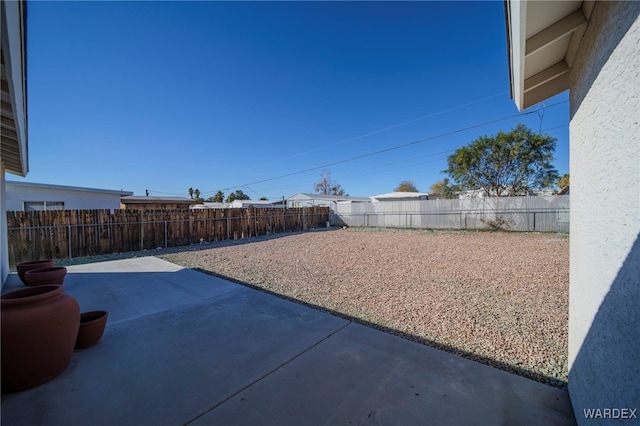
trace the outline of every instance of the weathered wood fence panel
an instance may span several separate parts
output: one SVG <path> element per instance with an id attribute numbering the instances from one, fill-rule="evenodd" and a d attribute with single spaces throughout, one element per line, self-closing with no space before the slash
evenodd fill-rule
<path id="1" fill-rule="evenodd" d="M 181 246 L 203 242 L 237 239 L 290 231 L 300 231 L 313 228 L 324 227 L 329 220 L 329 207 L 307 207 L 306 208 L 268 209 L 251 208 L 243 209 L 208 209 L 188 211 L 176 210 L 117 210 L 112 213 L 108 210 L 71 210 L 57 211 L 7 212 L 9 259 L 11 265 L 26 261 L 50 258 L 58 259 Z"/>

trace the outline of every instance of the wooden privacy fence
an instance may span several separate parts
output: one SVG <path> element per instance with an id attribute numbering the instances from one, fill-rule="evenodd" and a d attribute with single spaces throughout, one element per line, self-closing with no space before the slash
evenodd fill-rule
<path id="1" fill-rule="evenodd" d="M 240 209 L 208 209 L 187 211 L 175 210 L 117 210 L 112 213 L 108 210 L 69 210 L 55 211 L 7 212 L 9 261 L 11 265 L 26 261 L 50 258 L 56 259 L 100 255 L 149 249 L 183 246 L 195 243 L 236 239 L 293 231 L 302 231 L 312 228 L 325 227 L 329 219 L 329 207 L 305 207 L 307 208 L 267 209 L 254 208 Z"/>

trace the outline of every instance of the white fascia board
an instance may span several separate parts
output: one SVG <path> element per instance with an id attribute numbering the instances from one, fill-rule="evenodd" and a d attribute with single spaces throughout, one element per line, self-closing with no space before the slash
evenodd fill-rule
<path id="1" fill-rule="evenodd" d="M 512 82 L 511 80 L 513 98 L 519 111 L 524 110 L 524 84 L 525 62 L 526 36 L 526 18 L 527 0 L 509 0 L 508 5 L 508 16 L 510 52 L 509 64 L 510 62 Z"/>
<path id="2" fill-rule="evenodd" d="M 63 185 L 48 184 L 16 181 L 8 181 L 6 183 L 7 187 L 14 189 L 20 190 L 20 188 L 34 188 L 48 190 L 61 190 L 83 192 L 87 192 L 105 194 L 111 194 L 123 196 L 132 196 L 134 192 L 128 191 L 103 189 L 71 186 Z"/>

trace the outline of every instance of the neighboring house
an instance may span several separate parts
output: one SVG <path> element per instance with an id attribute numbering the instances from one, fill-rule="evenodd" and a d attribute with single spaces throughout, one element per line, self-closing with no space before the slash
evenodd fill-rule
<path id="1" fill-rule="evenodd" d="M 375 201 L 415 201 L 428 200 L 429 198 L 429 193 L 413 192 L 393 192 L 390 193 L 372 196 L 371 199 Z"/>
<path id="2" fill-rule="evenodd" d="M 532 191 L 531 191 L 530 195 L 533 196 L 548 197 L 558 195 L 569 195 L 567 194 L 559 194 L 559 191 L 554 189 L 537 189 Z"/>
<path id="3" fill-rule="evenodd" d="M 26 2 L 10 1 L 1 1 L 0 6 L 0 33 L 1 79 L 0 83 L 1 91 L 1 100 L 0 175 L 0 287 L 4 284 L 9 272 L 7 219 L 6 214 L 6 201 L 5 172 L 24 177 L 28 172 L 28 140 L 27 117 L 26 38 Z"/>
<path id="4" fill-rule="evenodd" d="M 121 205 L 121 209 L 136 210 L 188 210 L 191 205 L 199 204 L 194 200 L 187 197 L 166 197 L 144 196 L 125 196 L 120 199 Z"/>
<path id="5" fill-rule="evenodd" d="M 297 193 L 287 199 L 287 207 L 293 208 L 302 207 L 325 206 L 330 208 L 330 223 L 334 225 L 342 225 L 343 221 L 337 216 L 338 208 L 338 203 L 352 202 L 361 202 L 370 203 L 371 199 L 368 197 L 354 197 L 350 196 L 328 195 L 309 193 Z"/>
<path id="6" fill-rule="evenodd" d="M 234 208 L 282 208 L 282 203 L 277 201 L 275 205 L 273 201 L 265 200 L 235 200 L 231 202 L 229 207 Z"/>
<path id="7" fill-rule="evenodd" d="M 201 204 L 197 204 L 189 206 L 191 210 L 213 209 L 221 209 L 230 208 L 229 203 L 219 202 L 204 202 Z"/>
<path id="8" fill-rule="evenodd" d="M 129 196 L 134 192 L 58 185 L 12 181 L 6 181 L 6 211 L 63 210 L 101 209 L 120 210 L 120 200 L 122 196 Z"/>
<path id="9" fill-rule="evenodd" d="M 287 199 L 287 207 L 295 208 L 298 207 L 326 206 L 330 207 L 332 211 L 335 211 L 336 203 L 340 201 L 363 201 L 367 202 L 371 199 L 367 197 L 340 196 L 338 195 L 328 195 L 309 193 L 297 193 Z"/>
<path id="10" fill-rule="evenodd" d="M 640 136 L 640 1 L 525 1 L 507 0 L 505 6 L 509 54 L 511 94 L 519 110 L 523 110 L 569 89 L 571 199 L 570 222 L 570 274 L 568 344 L 569 391 L 576 418 L 580 424 L 592 424 L 593 420 L 586 418 L 585 410 L 621 410 L 638 409 L 640 398 Z"/>
<path id="11" fill-rule="evenodd" d="M 493 197 L 497 197 L 497 191 L 489 191 L 491 195 L 487 195 L 487 191 L 483 189 L 477 189 L 473 190 L 465 190 L 457 192 L 459 199 L 469 199 L 478 198 Z M 532 196 L 537 195 L 535 191 L 522 190 L 514 196 Z M 503 196 L 508 196 L 503 193 L 502 197 Z M 544 189 L 540 191 L 545 191 Z"/>
<path id="12" fill-rule="evenodd" d="M 190 207 L 192 210 L 211 209 L 238 208 L 282 208 L 283 204 L 281 200 L 274 201 L 264 200 L 235 200 L 231 203 L 209 202 L 205 202 L 201 204 L 193 205 Z"/>

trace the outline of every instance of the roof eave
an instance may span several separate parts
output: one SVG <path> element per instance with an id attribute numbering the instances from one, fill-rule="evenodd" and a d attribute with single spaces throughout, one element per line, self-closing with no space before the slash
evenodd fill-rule
<path id="1" fill-rule="evenodd" d="M 524 102 L 524 79 L 526 35 L 526 0 L 518 1 L 505 0 L 505 7 L 507 38 L 508 59 L 509 65 L 510 89 L 511 97 L 520 111 L 525 109 Z"/>
<path id="2" fill-rule="evenodd" d="M 2 136 L 0 145 L 2 154 L 2 161 L 5 171 L 20 176 L 27 176 L 28 170 L 27 95 L 26 64 L 26 2 L 3 2 L 0 6 L 2 18 L 1 26 L 2 52 Z"/>
<path id="3" fill-rule="evenodd" d="M 553 2 L 530 0 L 505 0 L 505 10 L 510 87 L 511 97 L 519 110 L 524 110 L 569 89 L 570 83 L 570 70 L 583 34 L 587 25 L 594 3 L 590 1 L 583 2 L 578 0 Z"/>

